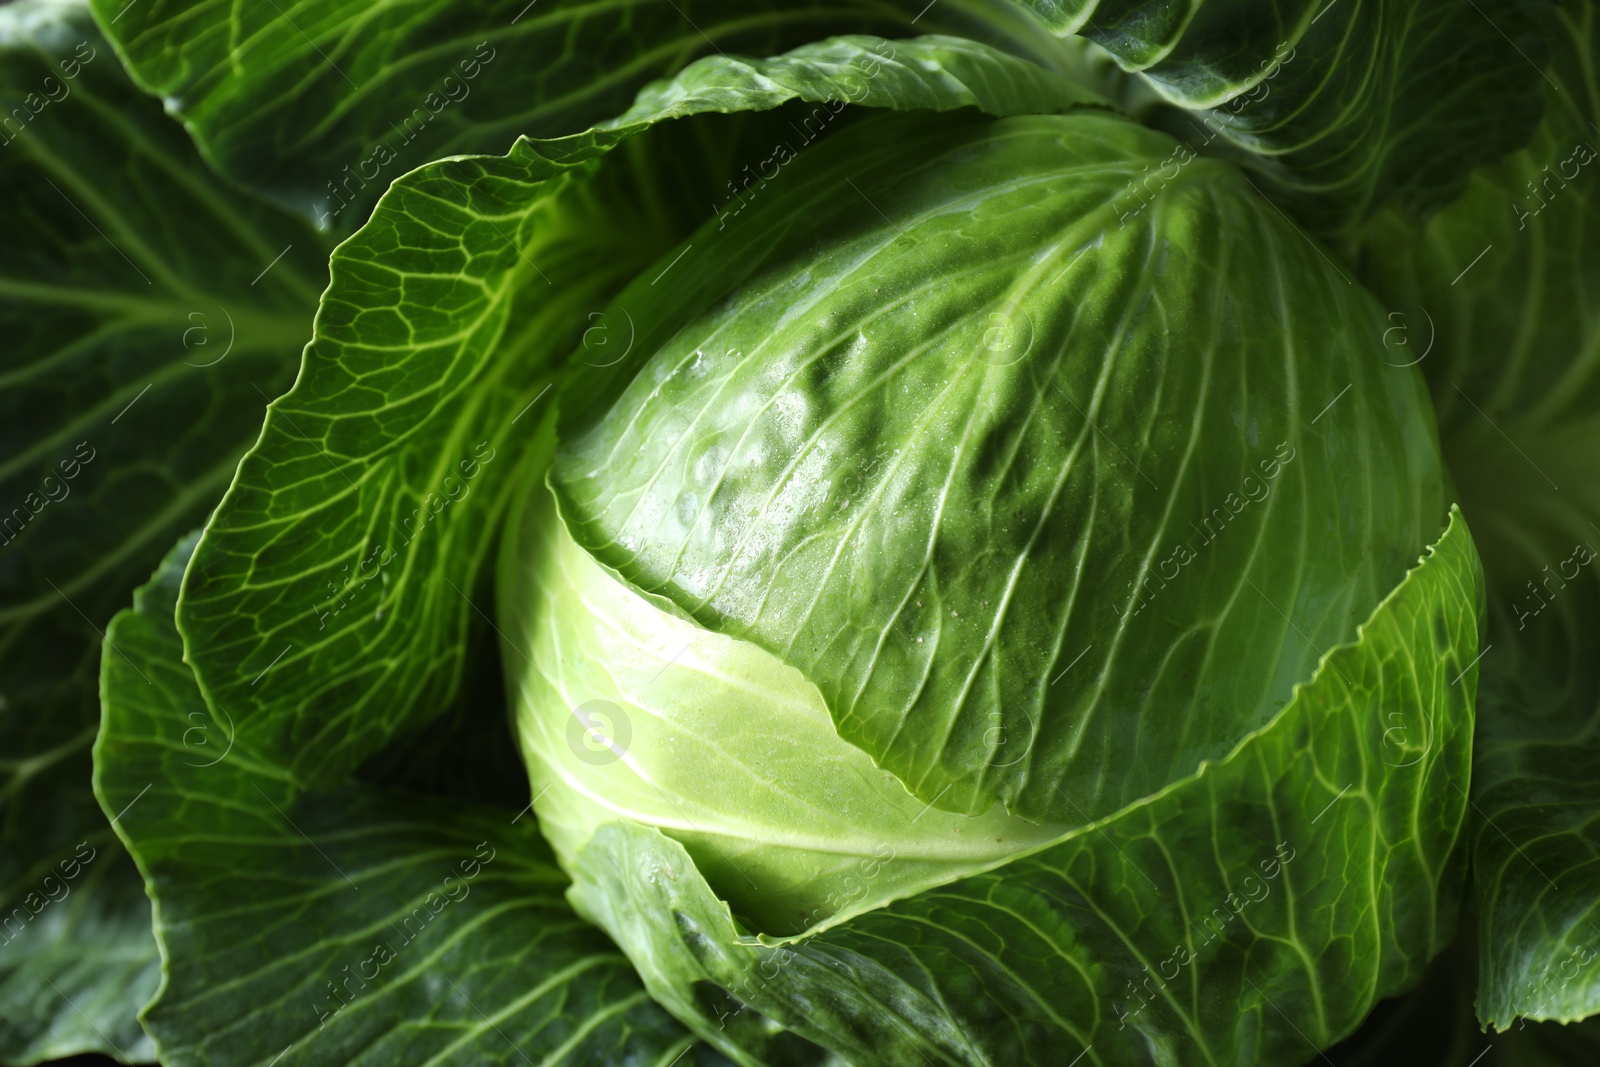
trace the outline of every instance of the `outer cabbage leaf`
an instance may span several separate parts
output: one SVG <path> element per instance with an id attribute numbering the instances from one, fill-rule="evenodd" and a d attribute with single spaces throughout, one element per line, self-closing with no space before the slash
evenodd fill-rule
<path id="1" fill-rule="evenodd" d="M 143 1018 L 165 1064 L 550 1064 L 634 1063 L 666 1067 L 685 1053 L 694 1040 L 646 995 L 626 959 L 561 901 L 566 880 L 549 859 L 532 821 L 507 812 L 352 785 L 318 795 L 301 794 L 282 765 L 248 748 L 206 705 L 185 663 L 173 612 L 193 537 L 180 544 L 109 628 L 102 676 L 106 713 L 96 749 L 96 789 L 108 813 L 125 810 L 116 827 L 144 873 L 153 901 L 167 979 Z M 202 762 L 189 742 L 195 730 L 213 735 L 217 755 Z"/>
<path id="2" fill-rule="evenodd" d="M 1489 579 L 1491 608 L 1474 787 L 1482 983 L 1477 1009 L 1485 1023 L 1505 1030 L 1519 1017 L 1568 1021 L 1600 1012 L 1600 748 L 1594 731 L 1600 720 L 1600 585 L 1592 561 L 1600 541 L 1600 498 L 1592 472 L 1600 456 L 1600 112 L 1600 15 L 1590 0 L 1564 3 L 1551 37 L 1547 115 L 1531 147 L 1477 173 L 1463 199 L 1423 224 L 1396 213 L 1383 219 L 1369 241 L 1367 274 L 1392 307 L 1391 359 L 1421 364 L 1436 394 L 1444 451 L 1477 532 Z"/>
<path id="3" fill-rule="evenodd" d="M 762 1048 L 774 1021 L 849 1058 L 887 1064 L 1139 1064 L 1301 1064 L 1354 1028 L 1379 999 L 1418 980 L 1428 957 L 1449 942 L 1466 867 L 1460 844 L 1465 821 L 1482 582 L 1478 560 L 1458 511 L 1441 538 L 1362 627 L 1357 642 L 1334 649 L 1280 715 L 1219 762 L 1114 816 L 1002 867 L 870 912 L 808 938 L 776 940 L 744 936 L 681 846 L 654 829 L 619 821 L 600 828 L 581 854 L 571 900 L 626 948 L 654 996 L 707 1040 L 731 1052 Z"/>
<path id="4" fill-rule="evenodd" d="M 650 79 L 672 74 L 701 54 L 766 54 L 840 32 L 914 33 L 953 21 L 1004 38 L 1049 38 L 1001 3 L 976 3 L 983 21 L 958 13 L 968 5 L 948 3 L 918 19 L 923 2 L 792 0 L 618 0 L 413 0 L 375 5 L 362 0 L 225 4 L 207 0 L 93 0 L 96 12 L 142 86 L 166 100 L 217 168 L 347 232 L 363 222 L 371 205 L 396 176 L 447 154 L 504 151 L 518 135 L 547 137 L 571 133 L 625 109 L 638 89 Z"/>
<path id="5" fill-rule="evenodd" d="M 154 995 L 160 978 L 158 951 L 150 929 L 151 911 L 133 864 L 100 815 L 97 827 L 86 816 L 76 827 L 81 831 L 79 843 L 29 871 L 33 882 L 10 900 L 0 921 L 6 937 L 0 955 L 0 1060 L 8 1064 L 29 1064 L 85 1052 L 98 1052 L 132 1064 L 154 1061 L 154 1047 L 141 1028 L 135 1013 Z M 72 775 L 62 777 L 60 808 L 67 797 L 91 796 L 85 760 L 72 760 Z M 31 808 L 36 814 L 48 805 L 36 802 Z"/>
<path id="6" fill-rule="evenodd" d="M 394 176 L 445 153 L 498 151 L 517 134 L 552 137 L 617 112 L 644 80 L 670 74 L 700 53 L 765 53 L 840 31 L 897 34 L 934 30 L 967 34 L 1053 65 L 1074 66 L 1072 50 L 1053 46 L 1047 32 L 1084 34 L 1176 106 L 1199 114 L 1172 119 L 1171 133 L 1233 152 L 1247 161 L 1280 199 L 1321 232 L 1343 231 L 1391 196 L 1413 204 L 1442 203 L 1458 191 L 1469 168 L 1526 143 L 1540 109 L 1537 19 L 1547 0 L 1360 0 L 1329 4 L 1304 0 L 1106 2 L 864 0 L 846 5 L 765 0 L 753 7 L 720 0 L 572 0 L 534 5 L 522 0 L 416 0 L 374 6 L 358 2 L 225 5 L 205 0 L 94 0 L 96 11 L 141 83 L 183 118 L 209 159 L 235 179 L 263 187 L 297 208 L 352 229 Z"/>
<path id="7" fill-rule="evenodd" d="M 1507 1033 L 1483 1034 L 1473 1007 L 1478 984 L 1477 945 L 1474 924 L 1468 921 L 1452 946 L 1435 958 L 1423 980 L 1407 994 L 1384 1001 L 1367 1018 L 1356 1033 L 1325 1052 L 1328 1060 L 1342 1067 L 1386 1067 L 1402 1063 L 1410 1067 L 1565 1067 L 1593 1061 L 1600 1052 L 1600 1019 L 1573 1025 L 1521 1022 Z"/>
<path id="8" fill-rule="evenodd" d="M 1421 376 L 1385 365 L 1381 309 L 1224 163 L 1190 157 L 1168 186 L 1146 189 L 1139 177 L 1182 149 L 1162 134 L 1089 110 L 1068 116 L 959 121 L 889 116 L 838 135 L 788 163 L 776 181 L 712 221 L 619 296 L 608 315 L 640 324 L 636 356 L 611 371 L 632 378 L 614 399 L 595 377 L 575 375 L 551 479 L 575 540 L 643 592 L 662 596 L 706 628 L 754 643 L 796 667 L 820 689 L 838 731 L 928 804 L 974 816 L 996 804 L 1032 820 L 1079 825 L 1099 819 L 1221 757 L 1278 711 L 1328 648 L 1349 638 L 1429 539 L 1443 508 L 1438 456 Z"/>
<path id="9" fill-rule="evenodd" d="M 0 247 L 0 327 L 7 348 L 0 376 L 0 909 L 5 947 L 0 953 L 0 1060 L 25 1063 L 91 1049 L 138 1060 L 151 1054 L 134 1014 L 156 987 L 159 961 L 135 872 L 89 793 L 90 748 L 99 714 L 95 678 L 105 625 L 182 530 L 202 520 L 221 494 L 259 424 L 262 408 L 292 377 L 322 282 L 327 246 L 303 221 L 239 193 L 208 173 L 183 132 L 129 82 L 82 4 L 26 0 L 0 7 Z"/>
<path id="10" fill-rule="evenodd" d="M 1557 598 L 1520 632 L 1505 607 L 1510 591 L 1491 600 L 1490 631 L 1494 644 L 1483 663 L 1482 721 L 1474 766 L 1474 861 L 1478 890 L 1481 955 L 1478 1012 L 1484 1024 L 1509 1030 L 1519 1017 L 1567 1022 L 1600 1014 L 1600 828 L 1600 745 L 1593 733 L 1600 710 L 1600 682 L 1595 661 L 1600 635 L 1600 583 L 1590 574 L 1544 586 L 1545 573 L 1528 570 L 1539 591 Z M 1600 545 L 1600 537 L 1588 530 L 1573 534 L 1577 546 Z M 1570 544 L 1567 553 L 1540 556 L 1556 567 L 1572 558 Z M 1521 600 L 1533 606 L 1538 598 L 1523 589 Z"/>
<path id="11" fill-rule="evenodd" d="M 595 161 L 654 121 L 705 111 L 770 108 L 787 99 L 809 100 L 822 129 L 851 101 L 867 106 L 980 107 L 996 111 L 1071 107 L 1084 94 L 1057 76 L 982 46 L 938 38 L 896 42 L 851 38 L 814 45 L 774 60 L 701 60 L 726 74 L 729 89 L 707 92 L 703 66 L 684 72 L 686 92 L 655 88 L 623 124 L 553 141 L 521 141 L 509 156 L 442 161 L 406 175 L 385 195 L 368 224 L 335 252 L 314 339 L 295 388 L 269 410 L 263 434 L 205 533 L 186 578 L 178 619 L 197 676 L 211 706 L 227 709 L 249 747 L 280 759 L 299 783 L 336 782 L 389 739 L 437 713 L 459 685 L 466 633 L 479 617 L 471 600 L 509 494 L 532 476 L 516 466 L 533 441 L 561 357 L 582 342 L 594 363 L 618 362 L 602 344 L 626 345 L 627 323 L 603 316 L 605 301 L 695 224 L 706 200 L 695 197 L 688 220 L 671 211 L 655 187 L 672 176 L 664 160 L 692 154 L 697 126 L 663 130 L 687 139 L 673 151 L 620 153 L 603 167 Z M 798 138 L 785 121 L 780 133 L 761 125 L 740 136 L 770 154 L 773 137 Z M 680 181 L 706 195 L 737 171 L 734 166 L 712 180 L 701 172 Z"/>
<path id="12" fill-rule="evenodd" d="M 1319 232 L 1332 234 L 1349 228 L 1391 197 L 1416 208 L 1440 205 L 1459 193 L 1471 168 L 1528 142 L 1541 107 L 1539 17 L 1549 5 L 1543 0 L 1179 0 L 1020 0 L 1058 33 L 1081 33 L 1105 48 L 1126 70 L 1139 71 L 1173 106 L 1198 113 L 1172 116 L 1166 128 L 1193 144 L 1223 148 L 1257 173 L 1273 195 Z"/>

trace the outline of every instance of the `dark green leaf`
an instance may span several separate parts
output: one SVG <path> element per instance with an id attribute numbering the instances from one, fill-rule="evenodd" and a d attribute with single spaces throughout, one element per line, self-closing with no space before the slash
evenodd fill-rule
<path id="1" fill-rule="evenodd" d="M 1538 22 L 1545 0 L 1233 0 L 1132 2 L 1125 0 L 1021 0 L 1059 33 L 1078 32 L 1105 47 L 1125 69 L 1140 71 L 1181 112 L 1168 116 L 1164 127 L 1194 146 L 1221 149 L 1258 173 L 1257 181 L 1319 233 L 1338 234 L 1391 198 L 1419 208 L 1444 203 L 1460 191 L 1471 168 L 1528 142 L 1541 108 Z"/>
<path id="2" fill-rule="evenodd" d="M 137 1057 L 149 1053 L 133 1014 L 154 989 L 156 953 L 138 883 L 89 791 L 89 748 L 100 713 L 95 680 L 104 627 L 180 531 L 205 519 L 258 428 L 264 404 L 292 378 L 322 283 L 327 246 L 305 223 L 224 186 L 206 170 L 183 131 L 131 85 L 82 5 L 27 0 L 0 8 L 0 325 L 6 348 L 0 375 L 0 771 L 0 908 L 9 914 L 83 844 L 98 856 L 70 893 L 0 954 L 0 1058 L 25 1059 L 90 1048 Z M 90 927 L 105 930 L 107 959 L 96 966 L 83 939 Z"/>
<path id="3" fill-rule="evenodd" d="M 83 839 L 50 863 L 40 862 L 30 872 L 35 882 L 12 897 L 0 923 L 0 1062 L 28 1064 L 86 1051 L 99 1051 L 131 1063 L 153 1062 L 156 1052 L 135 1014 L 155 994 L 160 980 L 159 958 L 150 927 L 152 913 L 134 865 L 102 816 L 96 828 L 85 817 Z M 92 797 L 84 760 L 72 760 L 72 774 L 56 784 L 60 794 Z"/>
<path id="4" fill-rule="evenodd" d="M 1391 307 L 1390 360 L 1421 363 L 1435 394 L 1444 450 L 1483 551 L 1490 594 L 1480 731 L 1473 783 L 1483 985 L 1477 1002 L 1480 1019 L 1504 1030 L 1518 1018 L 1575 1020 L 1600 1012 L 1600 744 L 1594 733 L 1600 714 L 1600 581 L 1594 561 L 1600 542 L 1600 483 L 1593 474 L 1600 457 L 1600 153 L 1600 16 L 1591 0 L 1568 0 L 1551 30 L 1546 117 L 1532 146 L 1476 173 L 1463 198 L 1425 222 L 1394 211 L 1379 221 L 1368 241 L 1366 274 Z"/>
<path id="5" fill-rule="evenodd" d="M 165 1065 L 223 1065 L 632 1064 L 667 1067 L 694 1041 L 647 996 L 625 958 L 564 904 L 565 883 L 529 817 L 353 785 L 313 796 L 298 792 L 284 767 L 251 750 L 227 718 L 209 711 L 185 663 L 173 613 L 193 537 L 180 544 L 110 628 L 103 674 L 106 714 L 96 749 L 96 791 L 148 881 L 168 979 L 144 1018 Z M 217 740 L 217 756 L 197 760 L 189 738 L 198 729 Z"/>
<path id="6" fill-rule="evenodd" d="M 269 191 L 295 208 L 349 231 L 364 221 L 371 203 L 399 174 L 447 154 L 506 151 L 518 135 L 546 137 L 577 131 L 625 109 L 640 86 L 707 53 L 764 55 L 839 32 L 910 33 L 947 23 L 942 10 L 916 20 L 922 1 L 852 0 L 847 5 L 817 0 L 543 0 L 421 0 L 397 5 L 331 0 L 226 5 L 207 0 L 94 0 L 94 7 L 143 86 L 167 101 L 220 171 Z M 1029 27 L 996 3 L 982 21 L 953 14 L 957 23 L 1029 34 Z"/>
<path id="7" fill-rule="evenodd" d="M 1398 1063 L 1410 1067 L 1567 1067 L 1594 1062 L 1600 1055 L 1600 1020 L 1569 1026 L 1554 1023 L 1528 1024 L 1525 1020 L 1506 1033 L 1484 1035 L 1473 1012 L 1478 978 L 1476 935 L 1469 920 L 1453 945 L 1434 959 L 1421 983 L 1409 993 L 1380 1003 L 1355 1034 L 1326 1052 L 1327 1059 L 1339 1067 L 1389 1067 Z"/>

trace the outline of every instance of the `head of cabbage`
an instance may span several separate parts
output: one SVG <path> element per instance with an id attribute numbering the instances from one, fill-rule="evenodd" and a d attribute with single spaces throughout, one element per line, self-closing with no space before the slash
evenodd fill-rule
<path id="1" fill-rule="evenodd" d="M 542 452 L 549 464 L 516 506 L 498 568 L 498 599 L 514 713 L 542 830 L 577 883 L 572 899 L 620 940 L 661 1002 L 704 1021 L 713 984 L 794 1027 L 816 1009 L 817 987 L 777 973 L 756 992 L 727 978 L 731 947 L 859 945 L 869 922 L 937 908 L 1074 860 L 1071 848 L 1105 841 L 1128 864 L 1116 889 L 1147 913 L 1185 897 L 1184 865 L 1236 846 L 1250 858 L 1304 854 L 1312 832 L 1388 823 L 1381 803 L 1447 803 L 1441 825 L 1417 832 L 1413 858 L 1373 858 L 1372 986 L 1324 1022 L 1334 1030 L 1420 963 L 1450 921 L 1431 894 L 1460 867 L 1450 858 L 1461 804 L 1441 795 L 1471 724 L 1436 679 L 1476 629 L 1423 620 L 1411 636 L 1381 617 L 1427 597 L 1424 551 L 1445 528 L 1447 499 L 1432 414 L 1420 375 L 1385 360 L 1383 309 L 1234 168 L 1106 111 L 1082 108 L 1063 115 L 885 114 L 808 146 L 642 274 L 605 312 L 634 342 L 623 358 L 579 350 Z M 1070 959 L 1118 923 L 1066 904 L 1030 934 Z M 1140 1023 L 1132 988 L 1104 961 L 1083 970 L 1100 1013 Z M 1428 898 L 1426 933 L 1399 930 L 1388 895 Z M 703 909 L 653 902 L 638 886 L 692 881 Z M 1220 857 L 1200 898 L 1247 899 Z M 1339 953 L 1338 907 L 1304 905 Z M 1131 956 L 1147 976 L 1183 968 L 1141 947 Z M 1354 766 L 1370 803 L 1315 810 L 1347 795 Z M 1342 700 L 1356 725 L 1328 743 Z M 1410 656 L 1414 670 L 1397 684 L 1385 671 Z M 683 980 L 675 953 L 712 980 Z M 629 890 L 599 888 L 607 877 L 643 879 Z M 1381 628 L 1393 646 L 1360 651 Z"/>
<path id="2" fill-rule="evenodd" d="M 81 0 L 0 5 L 19 100 L 78 43 L 104 45 L 74 99 L 88 125 L 46 115 L 12 146 L 17 278 L 15 503 L 72 425 L 109 435 L 92 470 L 11 547 L 10 714 L 20 872 L 80 825 L 108 848 L 81 891 L 23 932 L 21 979 L 60 963 L 60 990 L 1 980 L 0 1051 L 89 1038 L 179 1063 L 533 1062 L 664 1067 L 1279 1067 L 1363 1057 L 1336 1047 L 1359 1027 L 1389 1050 L 1393 1015 L 1373 1008 L 1434 974 L 1449 997 L 1475 981 L 1484 1024 L 1582 1016 L 1600 1005 L 1600 964 L 1578 960 L 1599 889 L 1592 641 L 1599 605 L 1586 539 L 1598 279 L 1593 149 L 1597 0 L 1420 19 L 1414 5 L 1154 4 L 1116 10 L 1042 0 L 536 4 L 490 33 L 506 58 L 334 220 L 351 230 L 320 233 L 230 183 L 304 207 L 309 175 L 367 151 L 395 73 L 423 76 L 496 5 L 379 5 L 331 59 L 272 18 L 221 37 L 199 8 L 174 38 L 169 3 L 95 21 Z M 239 353 L 172 367 L 151 312 L 185 314 L 184 346 L 204 344 L 204 294 L 239 330 Z M 179 222 L 198 193 L 238 248 L 192 256 Z M 1481 529 L 1500 621 L 1485 642 L 1484 576 L 1456 499 Z M 96 160 L 132 179 L 76 212 L 71 206 Z M 105 628 L 166 535 L 203 519 Z M 128 964 L 83 970 L 79 919 L 105 926 L 92 942 Z M 328 117 L 287 141 L 280 127 L 308 104 Z M 313 37 L 339 42 L 350 9 L 318 21 Z M 1496 1044 L 1514 1058 L 1549 1039 L 1531 1032 Z M 193 432 L 171 433 L 172 405 L 195 409 Z M 1456 937 L 1474 882 L 1478 920 Z M 43 166 L 63 187 L 28 192 Z"/>
<path id="3" fill-rule="evenodd" d="M 681 841 L 718 895 L 756 932 L 794 935 L 1008 861 L 1165 789 L 1267 725 L 1332 646 L 1347 641 L 1443 525 L 1443 476 L 1422 380 L 1381 360 L 1382 311 L 1226 164 L 1184 155 L 1172 140 L 1109 114 L 1048 117 L 873 120 L 807 150 L 734 219 L 716 217 L 621 296 L 608 314 L 650 345 L 612 366 L 579 353 L 547 485 L 531 485 L 501 559 L 501 608 L 520 733 L 542 827 L 568 863 L 605 821 L 638 821 Z"/>

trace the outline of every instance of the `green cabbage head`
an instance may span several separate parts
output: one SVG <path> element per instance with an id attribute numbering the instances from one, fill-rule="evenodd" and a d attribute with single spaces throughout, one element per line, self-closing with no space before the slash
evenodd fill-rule
<path id="1" fill-rule="evenodd" d="M 1230 166 L 1105 111 L 1006 118 L 895 113 L 858 122 L 783 160 L 624 291 L 604 313 L 613 344 L 575 352 L 544 479 L 530 478 L 499 563 L 499 608 L 520 737 L 542 829 L 576 882 L 571 898 L 630 953 L 657 997 L 723 1047 L 747 1040 L 725 1018 L 748 1010 L 804 1033 L 858 1032 L 870 1045 L 904 1032 L 879 1017 L 931 1012 L 925 976 L 966 951 L 985 1000 L 1035 967 L 1079 975 L 1070 1007 L 1156 1034 L 1165 988 L 1198 972 L 1241 984 L 1259 960 L 1293 956 L 1278 996 L 1313 998 L 1322 966 L 1364 975 L 1320 1008 L 1330 1034 L 1354 1025 L 1371 999 L 1409 980 L 1454 920 L 1435 896 L 1462 877 L 1452 853 L 1463 799 L 1446 783 L 1465 763 L 1471 708 L 1451 686 L 1477 625 L 1436 590 L 1471 585 L 1477 564 L 1458 518 L 1450 523 L 1435 428 L 1421 376 L 1387 357 L 1384 310 Z M 921 945 L 937 928 L 968 947 L 879 958 L 869 944 Z M 984 916 L 1006 897 L 1027 932 L 1010 938 Z"/>

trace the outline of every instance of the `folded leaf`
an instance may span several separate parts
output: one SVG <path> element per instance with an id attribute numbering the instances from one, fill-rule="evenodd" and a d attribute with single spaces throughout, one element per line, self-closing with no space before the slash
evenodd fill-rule
<path id="1" fill-rule="evenodd" d="M 838 733 L 820 692 L 794 667 L 758 646 L 701 627 L 658 598 L 642 594 L 573 543 L 545 490 L 526 495 L 509 518 L 498 566 L 497 599 L 506 671 L 541 830 L 567 868 L 600 824 L 621 818 L 658 826 L 685 846 L 708 882 L 752 928 L 780 935 L 798 933 L 999 863 L 1061 836 L 1068 826 L 1033 823 L 995 807 L 977 819 L 933 808 Z M 612 745 L 583 732 L 586 726 L 603 726 Z"/>
<path id="2" fill-rule="evenodd" d="M 1222 760 L 1109 819 L 989 872 L 916 895 L 803 939 L 746 938 L 680 845 L 654 829 L 622 821 L 602 826 L 580 855 L 571 900 L 627 949 L 653 995 L 706 1040 L 734 1054 L 740 1047 L 771 1055 L 774 1021 L 848 1058 L 887 1064 L 1095 1063 L 1100 1064 L 1302 1064 L 1353 1029 L 1380 998 L 1410 986 L 1452 935 L 1464 873 L 1465 780 L 1471 751 L 1481 571 L 1459 511 L 1440 539 L 1361 628 L 1358 642 L 1335 649 L 1279 716 Z"/>
<path id="3" fill-rule="evenodd" d="M 12 897 L 0 919 L 0 1060 L 8 1064 L 29 1064 L 85 1052 L 98 1052 L 128 1063 L 154 1062 L 155 1050 L 135 1014 L 156 992 L 160 979 L 158 951 L 151 933 L 151 910 L 133 863 L 101 816 L 96 828 L 85 817 L 81 841 L 50 862 L 42 862 L 29 872 L 34 881 Z M 92 797 L 87 769 L 81 760 L 71 760 L 72 773 L 56 783 L 59 795 Z"/>

